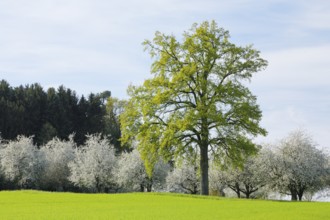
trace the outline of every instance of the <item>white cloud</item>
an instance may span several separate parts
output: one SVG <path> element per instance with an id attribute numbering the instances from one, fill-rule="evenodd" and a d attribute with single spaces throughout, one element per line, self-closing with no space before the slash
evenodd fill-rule
<path id="1" fill-rule="evenodd" d="M 330 86 L 330 77 L 329 70 L 330 56 L 327 55 L 330 50 L 330 44 L 324 45 L 313 47 L 304 47 L 284 50 L 276 51 L 264 54 L 265 59 L 267 59 L 269 63 L 267 70 L 255 76 L 254 80 L 255 85 L 260 87 L 267 86 L 282 88 L 285 87 L 297 87 Z"/>
<path id="2" fill-rule="evenodd" d="M 330 77 L 329 68 L 330 60 L 327 54 L 330 49 L 330 45 L 322 45 L 324 46 L 306 47 L 276 51 L 264 55 L 269 62 L 269 66 L 267 70 L 256 75 L 252 80 L 251 88 L 258 97 L 264 115 L 262 123 L 265 128 L 269 130 L 269 136 L 261 140 L 275 140 L 283 137 L 289 132 L 299 127 L 304 127 L 314 135 L 315 141 L 325 148 L 330 141 L 330 137 L 326 134 L 330 129 L 330 119 L 328 116 L 330 105 Z"/>
<path id="3" fill-rule="evenodd" d="M 299 16 L 295 22 L 302 27 L 316 29 L 325 29 L 329 30 L 330 28 L 330 2 L 328 1 L 323 1 L 313 2 L 313 4 L 312 4 L 308 1 L 306 1 L 302 3 L 303 11 Z"/>
<path id="4" fill-rule="evenodd" d="M 287 106 L 286 108 L 276 109 L 265 111 L 263 111 L 263 118 L 261 124 L 268 131 L 268 135 L 265 137 L 261 137 L 257 138 L 257 142 L 275 142 L 286 136 L 290 132 L 295 129 L 307 126 L 306 125 L 306 119 L 304 116 L 303 112 L 299 111 L 299 110 L 292 106 Z"/>

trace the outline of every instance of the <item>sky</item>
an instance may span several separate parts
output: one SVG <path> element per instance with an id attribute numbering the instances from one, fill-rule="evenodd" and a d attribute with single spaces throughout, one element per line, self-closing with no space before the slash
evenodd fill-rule
<path id="1" fill-rule="evenodd" d="M 276 142 L 295 129 L 304 129 L 311 134 L 320 149 L 330 149 L 330 0 L 268 0 L 264 1 L 252 0 L 141 0 L 137 1 L 129 0 L 114 1 L 107 0 L 0 0 L 0 79 L 5 79 L 12 87 L 39 82 L 45 89 L 62 85 L 76 91 L 79 96 L 110 90 L 113 96 L 123 99 L 128 98 L 126 91 L 128 84 L 141 85 L 145 79 L 150 78 L 150 67 L 152 60 L 143 49 L 142 42 L 146 39 L 152 39 L 156 31 L 174 35 L 181 38 L 183 32 L 189 29 L 193 23 L 214 20 L 222 27 L 230 32 L 232 42 L 240 46 L 253 45 L 270 64 L 265 71 L 257 72 L 248 86 L 258 98 L 258 103 L 263 112 L 261 124 L 268 132 L 268 136 L 257 138 L 256 142 Z"/>

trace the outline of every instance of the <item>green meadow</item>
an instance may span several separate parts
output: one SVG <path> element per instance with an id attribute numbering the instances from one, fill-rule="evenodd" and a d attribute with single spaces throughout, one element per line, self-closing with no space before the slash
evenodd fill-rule
<path id="1" fill-rule="evenodd" d="M 69 193 L 57 193 L 34 191 L 2 191 L 0 194 L 0 219 L 48 219 L 46 220 L 54 219 L 58 220 L 65 219 L 138 219 L 204 219 L 252 219 L 273 220 L 297 219 L 301 220 L 322 219 L 330 219 L 330 203 L 312 202 L 291 202 L 252 200 L 197 196 L 180 195 L 176 194 L 144 193 L 111 194 L 91 194 Z"/>

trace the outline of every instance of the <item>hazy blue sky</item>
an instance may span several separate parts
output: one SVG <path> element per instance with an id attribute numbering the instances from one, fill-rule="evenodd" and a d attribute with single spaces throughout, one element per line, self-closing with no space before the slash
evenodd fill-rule
<path id="1" fill-rule="evenodd" d="M 269 66 L 266 70 L 255 75 L 250 85 L 251 90 L 256 94 L 264 115 L 262 124 L 269 132 L 268 137 L 258 139 L 258 141 L 274 141 L 283 137 L 290 131 L 299 127 L 307 129 L 321 147 L 330 147 L 330 0 L 268 0 L 264 1 L 250 0 L 141 0 L 137 1 L 129 0 L 116 1 L 104 0 L 0 0 L 0 79 L 5 79 L 13 86 L 38 82 L 45 88 L 63 85 L 76 91 L 79 95 L 111 90 L 114 97 L 127 98 L 126 89 L 129 84 L 141 84 L 149 75 L 151 60 L 141 45 L 144 39 L 152 39 L 156 30 L 181 37 L 182 32 L 190 28 L 192 23 L 208 20 L 214 20 L 222 27 L 230 31 L 232 41 L 238 45 L 254 44 L 255 48 L 261 51 L 262 56 L 269 61 Z"/>

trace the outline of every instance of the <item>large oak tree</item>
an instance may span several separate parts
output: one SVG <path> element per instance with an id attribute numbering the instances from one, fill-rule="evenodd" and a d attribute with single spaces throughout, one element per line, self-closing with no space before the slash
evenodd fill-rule
<path id="1" fill-rule="evenodd" d="M 209 193 L 208 178 L 209 157 L 211 156 L 223 163 L 226 158 L 230 158 L 232 162 L 239 163 L 247 155 L 254 153 L 256 149 L 251 139 L 260 134 L 265 135 L 266 131 L 258 125 L 262 115 L 259 107 L 256 103 L 256 98 L 245 85 L 250 79 L 254 73 L 266 68 L 267 62 L 259 56 L 259 51 L 255 50 L 251 46 L 239 47 L 229 41 L 229 33 L 220 27 L 213 21 L 193 25 L 191 29 L 183 34 L 183 41 L 178 41 L 175 36 L 156 32 L 153 40 L 144 42 L 145 48 L 154 60 L 151 70 L 153 78 L 145 80 L 143 86 L 129 86 L 128 93 L 130 98 L 125 112 L 121 115 L 122 141 L 128 142 L 134 139 L 138 141 L 140 151 L 151 174 L 152 168 L 160 156 L 167 159 L 193 153 L 199 154 L 201 177 L 201 193 L 205 195 Z"/>

